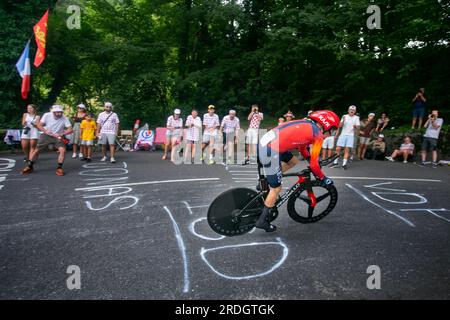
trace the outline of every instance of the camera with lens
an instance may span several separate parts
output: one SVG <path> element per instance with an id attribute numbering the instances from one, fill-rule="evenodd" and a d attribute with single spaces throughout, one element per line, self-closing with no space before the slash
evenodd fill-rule
<path id="1" fill-rule="evenodd" d="M 27 135 L 30 131 L 32 129 L 30 127 L 26 126 L 24 127 L 23 128 L 23 134 Z"/>

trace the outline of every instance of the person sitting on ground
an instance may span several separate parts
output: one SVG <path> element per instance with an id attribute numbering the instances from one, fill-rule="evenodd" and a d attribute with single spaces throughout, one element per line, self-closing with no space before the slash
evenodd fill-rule
<path id="1" fill-rule="evenodd" d="M 384 141 L 384 136 L 383 134 L 379 134 L 377 138 L 377 139 L 372 140 L 368 145 L 367 153 L 366 154 L 366 158 L 374 160 L 384 160 L 385 155 L 386 145 Z"/>
<path id="2" fill-rule="evenodd" d="M 96 122 L 95 122 L 91 113 L 88 113 L 85 118 L 80 124 L 81 136 L 81 152 L 83 155 L 82 161 L 92 162 L 92 148 L 94 144 L 96 130 L 97 128 Z"/>
<path id="3" fill-rule="evenodd" d="M 386 159 L 392 162 L 394 162 L 396 157 L 400 156 L 401 154 L 403 157 L 403 162 L 406 163 L 408 162 L 408 158 L 412 157 L 414 153 L 415 146 L 411 143 L 411 139 L 409 136 L 405 136 L 403 140 L 403 144 L 401 144 L 400 148 L 395 150 L 394 151 L 390 157 L 386 157 Z"/>

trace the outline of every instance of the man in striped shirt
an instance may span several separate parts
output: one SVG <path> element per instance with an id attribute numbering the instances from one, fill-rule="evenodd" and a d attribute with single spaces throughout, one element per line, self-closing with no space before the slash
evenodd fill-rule
<path id="1" fill-rule="evenodd" d="M 231 164 L 234 160 L 234 153 L 235 145 L 237 144 L 237 140 L 238 132 L 240 128 L 240 124 L 239 120 L 236 116 L 236 110 L 230 110 L 229 115 L 224 117 L 220 128 L 220 132 L 223 132 L 225 141 L 225 146 L 227 153 L 227 164 Z"/>
<path id="2" fill-rule="evenodd" d="M 219 117 L 215 112 L 215 106 L 211 104 L 208 108 L 208 112 L 203 117 L 203 123 L 204 129 L 202 149 L 202 155 L 205 148 L 209 145 L 209 152 L 210 156 L 209 163 L 212 164 L 214 163 L 213 155 L 214 149 L 214 145 L 218 140 L 218 129 L 220 125 Z M 202 158 L 203 160 L 203 155 Z"/>
<path id="3" fill-rule="evenodd" d="M 247 156 L 245 160 L 244 165 L 249 164 L 251 158 L 253 160 L 256 155 L 256 148 L 258 143 L 259 137 L 259 130 L 260 124 L 263 119 L 263 113 L 259 112 L 259 107 L 255 103 L 252 107 L 251 113 L 248 115 L 249 127 L 246 137 L 247 149 Z"/>
<path id="4" fill-rule="evenodd" d="M 115 163 L 116 161 L 114 157 L 115 155 L 115 144 L 116 138 L 118 134 L 119 126 L 120 121 L 116 113 L 113 112 L 113 106 L 110 102 L 106 102 L 104 106 L 105 106 L 105 111 L 99 114 L 97 121 L 97 127 L 96 136 L 99 137 L 99 144 L 102 145 L 102 154 L 103 156 L 101 160 L 103 162 L 107 161 L 106 152 L 106 145 L 109 144 L 110 148 L 110 158 L 111 163 Z"/>

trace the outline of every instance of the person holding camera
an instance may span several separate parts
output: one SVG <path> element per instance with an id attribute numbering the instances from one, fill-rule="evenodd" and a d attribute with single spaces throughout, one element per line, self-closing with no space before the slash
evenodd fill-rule
<path id="1" fill-rule="evenodd" d="M 413 114 L 412 125 L 412 129 L 415 129 L 415 126 L 418 119 L 418 129 L 422 128 L 423 119 L 425 115 L 426 109 L 426 101 L 427 101 L 424 95 L 425 90 L 424 88 L 420 88 L 418 93 L 415 96 L 412 101 L 414 104 Z"/>
<path id="2" fill-rule="evenodd" d="M 21 138 L 21 143 L 22 149 L 25 155 L 24 160 L 26 162 L 29 160 L 31 155 L 34 151 L 36 149 L 40 134 L 36 124 L 40 122 L 40 117 L 37 113 L 37 108 L 34 104 L 27 105 L 27 113 L 24 113 L 22 119 L 22 124 L 23 128 Z"/>
<path id="3" fill-rule="evenodd" d="M 257 150 L 256 150 L 259 138 L 259 130 L 260 124 L 263 119 L 263 113 L 259 112 L 259 105 L 254 104 L 248 117 L 249 124 L 249 128 L 247 132 L 246 138 L 247 148 L 247 155 L 245 160 L 243 164 L 245 165 L 249 164 L 251 160 L 255 160 L 256 158 Z"/>
<path id="4" fill-rule="evenodd" d="M 44 150 L 53 144 L 59 151 L 58 162 L 58 166 L 55 174 L 59 176 L 64 176 L 63 166 L 65 158 L 66 148 L 66 144 L 70 141 L 63 136 L 73 133 L 72 126 L 68 118 L 64 116 L 62 107 L 58 105 L 54 105 L 49 113 L 46 113 L 37 124 L 37 128 L 44 133 L 40 137 L 36 148 L 33 153 L 30 154 L 30 158 L 26 167 L 22 171 L 23 174 L 29 174 L 34 170 L 33 165 L 39 154 L 39 152 Z"/>
<path id="5" fill-rule="evenodd" d="M 439 136 L 443 123 L 443 119 L 439 117 L 438 110 L 433 110 L 424 126 L 426 129 L 423 140 L 422 147 L 422 155 L 421 153 L 422 161 L 422 165 L 425 165 L 426 158 L 427 156 L 427 152 L 431 150 L 432 152 L 432 166 L 435 167 L 437 166 L 437 144 Z"/>

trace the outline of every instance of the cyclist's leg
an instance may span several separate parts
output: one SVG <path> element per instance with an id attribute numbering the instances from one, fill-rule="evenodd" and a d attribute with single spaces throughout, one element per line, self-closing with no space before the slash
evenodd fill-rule
<path id="1" fill-rule="evenodd" d="M 262 166 L 263 166 L 267 181 L 269 185 L 270 189 L 269 193 L 265 201 L 265 205 L 260 216 L 256 222 L 255 227 L 263 229 L 267 232 L 272 232 L 276 230 L 275 226 L 270 224 L 270 211 L 274 206 L 278 197 L 278 194 L 282 191 L 281 182 L 282 176 L 281 161 L 280 157 L 276 151 L 271 150 L 271 148 L 266 146 L 259 149 L 259 159 Z"/>
<path id="2" fill-rule="evenodd" d="M 290 152 L 286 152 L 280 155 L 281 164 L 283 173 L 287 171 L 295 166 L 300 162 L 297 157 L 296 157 Z"/>

